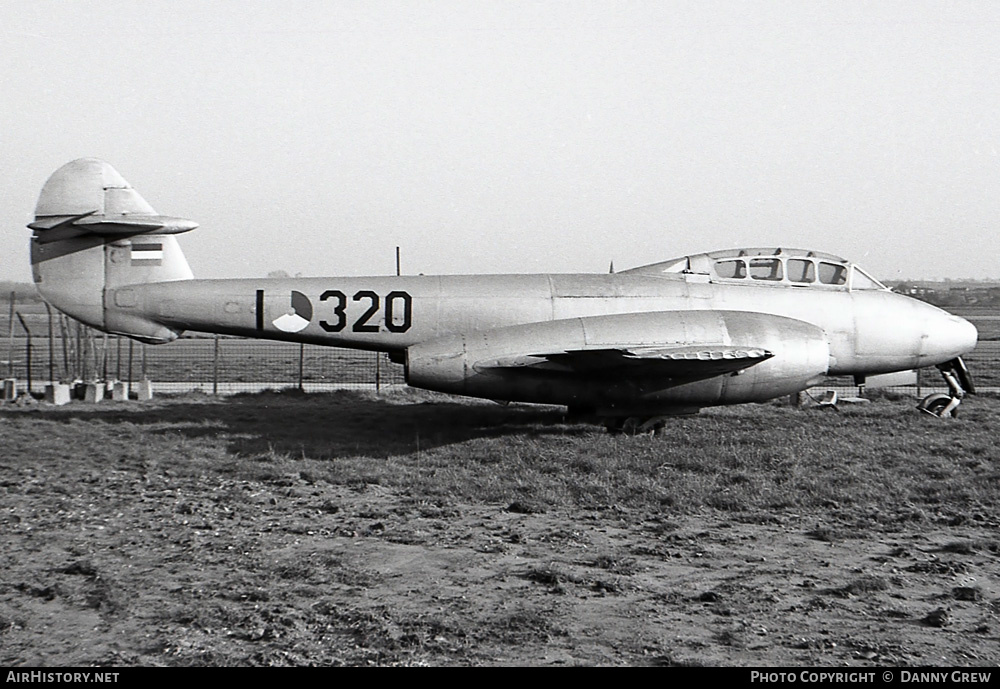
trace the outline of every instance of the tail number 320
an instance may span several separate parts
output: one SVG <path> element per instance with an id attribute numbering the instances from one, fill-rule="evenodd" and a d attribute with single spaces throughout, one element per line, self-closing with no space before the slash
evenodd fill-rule
<path id="1" fill-rule="evenodd" d="M 351 326 L 351 331 L 359 333 L 378 333 L 383 323 L 386 330 L 393 333 L 406 332 L 412 325 L 412 298 L 406 291 L 391 291 L 383 297 L 371 290 L 360 290 L 354 294 L 349 302 L 347 295 L 339 290 L 326 290 L 320 297 L 321 302 L 332 301 L 332 319 L 319 321 L 320 327 L 327 332 L 341 332 L 348 324 L 348 307 L 350 302 L 359 304 L 350 308 L 353 317 L 355 311 L 362 310 Z"/>

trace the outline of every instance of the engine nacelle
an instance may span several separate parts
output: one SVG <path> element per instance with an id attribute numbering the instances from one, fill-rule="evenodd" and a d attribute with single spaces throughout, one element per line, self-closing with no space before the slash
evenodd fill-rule
<path id="1" fill-rule="evenodd" d="M 823 330 L 811 324 L 782 316 L 734 311 L 675 311 L 601 316 L 549 321 L 447 336 L 413 345 L 407 351 L 407 382 L 415 387 L 482 398 L 615 409 L 693 408 L 722 404 L 762 401 L 804 390 L 821 381 L 828 369 L 831 352 Z M 672 344 L 761 348 L 773 353 L 773 357 L 736 372 L 702 378 L 666 374 L 662 366 L 640 364 L 608 370 L 572 371 L 530 366 L 504 368 L 484 364 L 516 357 L 588 350 L 652 347 L 664 347 Z"/>

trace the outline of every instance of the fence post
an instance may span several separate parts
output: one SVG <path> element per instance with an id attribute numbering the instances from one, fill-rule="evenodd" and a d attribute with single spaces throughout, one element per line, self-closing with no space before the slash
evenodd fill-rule
<path id="1" fill-rule="evenodd" d="M 90 328 L 88 328 L 89 341 L 91 353 L 93 358 L 94 372 L 94 380 L 101 380 L 102 373 L 96 338 L 96 331 Z"/>
<path id="2" fill-rule="evenodd" d="M 80 378 L 82 380 L 86 380 L 85 356 L 83 356 L 83 347 L 82 324 L 78 322 L 76 324 L 76 351 L 75 349 L 76 369 L 75 376 Z"/>
<path id="3" fill-rule="evenodd" d="M 8 377 L 13 377 L 13 357 L 14 335 L 14 320 L 16 293 L 13 289 L 10 293 L 9 306 L 9 330 L 8 337 L 9 341 L 8 346 Z"/>
<path id="4" fill-rule="evenodd" d="M 376 373 L 375 377 L 376 391 L 376 395 L 380 395 L 380 364 L 382 356 L 382 352 L 376 352 Z"/>
<path id="5" fill-rule="evenodd" d="M 134 340 L 130 339 L 129 341 L 128 364 L 128 395 L 130 398 L 132 393 L 133 373 L 134 344 Z"/>
<path id="6" fill-rule="evenodd" d="M 33 379 L 32 381 L 32 335 L 20 313 L 18 311 L 16 315 L 27 336 L 26 350 L 27 380 L 27 393 L 30 398 Z"/>
<path id="7" fill-rule="evenodd" d="M 69 372 L 69 334 L 64 315 L 59 313 L 59 321 L 63 358 L 63 365 L 62 370 L 63 379 L 68 381 L 72 379 Z"/>
<path id="8" fill-rule="evenodd" d="M 299 361 L 298 372 L 298 388 L 300 392 L 304 392 L 303 381 L 304 355 L 304 343 L 300 343 Z"/>
<path id="9" fill-rule="evenodd" d="M 108 379 L 108 334 L 104 333 L 102 340 L 102 353 L 101 357 L 102 367 L 102 380 L 107 381 Z"/>
<path id="10" fill-rule="evenodd" d="M 218 395 L 218 371 L 220 339 L 218 334 L 215 334 L 214 338 L 213 357 L 213 377 L 212 394 L 216 396 Z"/>
<path id="11" fill-rule="evenodd" d="M 48 302 L 44 302 L 48 316 L 48 338 L 49 370 L 49 382 L 54 385 L 56 382 L 54 375 L 54 335 L 53 316 L 51 307 Z"/>

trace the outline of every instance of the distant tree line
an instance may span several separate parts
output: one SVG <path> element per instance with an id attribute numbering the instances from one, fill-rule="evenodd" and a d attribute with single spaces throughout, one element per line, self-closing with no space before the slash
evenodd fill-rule
<path id="1" fill-rule="evenodd" d="M 31 283 L 27 283 L 10 281 L 0 281 L 0 302 L 7 303 L 12 292 L 15 294 L 15 300 L 19 303 L 36 303 L 42 301 L 35 288 Z"/>
<path id="2" fill-rule="evenodd" d="M 895 292 L 907 295 L 937 306 L 957 306 L 974 305 L 1000 307 L 1000 285 L 994 283 L 940 282 L 913 281 L 909 282 L 904 281 L 890 285 Z"/>

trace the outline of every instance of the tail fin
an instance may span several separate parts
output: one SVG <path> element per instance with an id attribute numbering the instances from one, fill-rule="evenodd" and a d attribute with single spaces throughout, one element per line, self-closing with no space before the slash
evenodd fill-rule
<path id="1" fill-rule="evenodd" d="M 36 287 L 45 300 L 68 315 L 100 330 L 128 335 L 148 341 L 170 341 L 178 335 L 161 325 L 125 314 L 108 302 L 120 285 L 191 279 L 192 273 L 173 235 L 196 228 L 198 224 L 184 219 L 160 215 L 108 164 L 95 158 L 82 158 L 66 164 L 51 175 L 43 187 L 36 208 L 34 221 L 27 226 L 35 231 L 31 243 L 31 261 Z"/>

